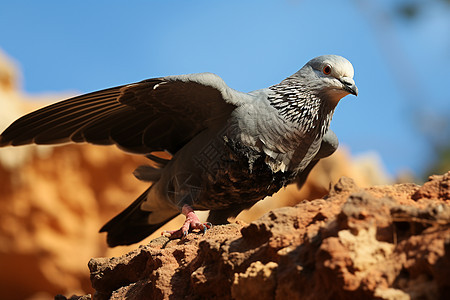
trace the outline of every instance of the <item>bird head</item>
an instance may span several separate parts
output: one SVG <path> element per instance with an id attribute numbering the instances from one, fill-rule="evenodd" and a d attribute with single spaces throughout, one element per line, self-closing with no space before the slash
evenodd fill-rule
<path id="1" fill-rule="evenodd" d="M 309 89 L 322 99 L 330 101 L 332 105 L 337 105 L 340 99 L 349 94 L 357 96 L 358 90 L 353 79 L 354 71 L 352 64 L 346 59 L 340 56 L 334 55 L 323 55 L 310 60 L 304 67 L 297 72 L 294 76 L 299 76 L 306 81 Z"/>

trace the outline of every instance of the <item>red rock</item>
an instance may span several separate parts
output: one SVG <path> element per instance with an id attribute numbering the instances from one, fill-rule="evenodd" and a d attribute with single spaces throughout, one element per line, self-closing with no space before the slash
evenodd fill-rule
<path id="1" fill-rule="evenodd" d="M 441 175 L 434 175 L 429 177 L 429 181 L 424 184 L 418 191 L 416 191 L 412 197 L 412 199 L 417 200 L 424 198 L 431 199 L 440 199 L 450 201 L 450 172 L 445 173 L 447 174 Z"/>
<path id="2" fill-rule="evenodd" d="M 324 199 L 303 202 L 293 207 L 280 208 L 270 212 L 248 225 L 236 224 L 215 226 L 204 235 L 189 234 L 185 240 L 170 240 L 161 237 L 121 257 L 92 259 L 89 264 L 92 283 L 96 291 L 93 299 L 167 299 L 171 298 L 202 299 L 435 299 L 444 299 L 450 294 L 450 208 L 444 199 L 438 198 L 426 207 L 410 198 L 419 190 L 415 185 L 398 185 L 360 189 L 350 179 L 343 179 L 333 187 L 332 193 Z M 386 195 L 398 195 L 399 200 Z"/>

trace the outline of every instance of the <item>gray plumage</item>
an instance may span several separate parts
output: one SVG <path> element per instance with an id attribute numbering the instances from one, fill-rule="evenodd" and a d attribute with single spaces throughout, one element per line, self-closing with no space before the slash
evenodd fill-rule
<path id="1" fill-rule="evenodd" d="M 181 212 L 183 207 L 211 211 L 208 220 L 214 223 L 226 222 L 227 217 L 234 216 L 266 196 L 271 195 L 287 184 L 296 181 L 301 187 L 309 173 L 319 159 L 330 155 L 336 150 L 338 143 L 336 136 L 328 129 L 335 108 L 340 99 L 348 94 L 358 94 L 353 79 L 353 67 L 346 59 L 332 54 L 312 59 L 300 70 L 280 83 L 267 88 L 248 93 L 239 92 L 229 88 L 217 74 L 205 73 L 173 76 L 151 79 L 87 94 L 56 103 L 33 112 L 15 121 L 0 135 L 0 146 L 31 144 L 56 144 L 70 142 L 80 143 L 85 142 L 102 145 L 117 145 L 121 150 L 145 155 L 158 166 L 142 166 L 136 169 L 135 176 L 141 180 L 153 182 L 152 186 L 125 210 L 105 225 L 100 231 L 108 232 L 107 240 L 110 246 L 130 244 L 140 241 Z M 174 157 L 170 160 L 165 160 L 150 154 L 156 151 L 167 151 Z"/>

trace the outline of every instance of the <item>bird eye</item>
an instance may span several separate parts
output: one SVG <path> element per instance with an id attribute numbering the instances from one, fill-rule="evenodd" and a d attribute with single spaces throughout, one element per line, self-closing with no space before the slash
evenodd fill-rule
<path id="1" fill-rule="evenodd" d="M 331 74 L 331 69 L 332 71 L 330 64 L 329 66 L 328 64 L 324 66 L 323 71 L 324 74 L 327 75 Z"/>

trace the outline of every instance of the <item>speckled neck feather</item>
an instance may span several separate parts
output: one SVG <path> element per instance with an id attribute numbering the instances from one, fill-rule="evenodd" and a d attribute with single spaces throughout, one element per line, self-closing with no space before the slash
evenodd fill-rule
<path id="1" fill-rule="evenodd" d="M 323 136 L 328 129 L 331 120 L 334 112 L 334 106 L 314 95 L 309 92 L 307 87 L 299 80 L 294 78 L 289 78 L 279 83 L 268 88 L 274 93 L 269 95 L 269 100 L 271 105 L 276 108 L 285 119 L 299 125 L 302 131 L 307 134 L 310 134 L 314 131 Z M 320 131 L 316 130 L 320 127 Z"/>

